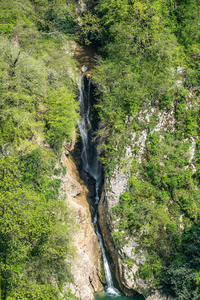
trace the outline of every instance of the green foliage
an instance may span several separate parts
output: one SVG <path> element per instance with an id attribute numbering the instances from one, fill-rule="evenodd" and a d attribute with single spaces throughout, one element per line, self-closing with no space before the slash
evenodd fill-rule
<path id="1" fill-rule="evenodd" d="M 1 215 L 0 230 L 1 240 L 0 238 L 1 260 L 3 300 L 9 295 L 13 298 L 23 294 L 23 298 L 29 292 L 32 298 L 40 299 L 39 295 L 43 293 L 49 293 L 49 299 L 53 299 L 52 293 L 58 297 L 58 291 L 50 285 L 46 287 L 43 285 L 49 282 L 53 278 L 59 283 L 66 278 L 71 281 L 70 268 L 65 262 L 66 258 L 72 259 L 74 250 L 71 244 L 71 233 L 72 227 L 68 211 L 63 200 L 58 200 L 58 189 L 52 188 L 53 196 L 49 197 L 49 190 L 56 179 L 52 180 L 48 179 L 48 171 L 51 175 L 53 167 L 52 160 L 52 155 L 50 151 L 45 152 L 38 149 L 35 154 L 34 151 L 26 157 L 8 156 L 1 160 L 1 182 L 0 189 L 1 193 L 0 210 Z M 40 160 L 36 159 L 37 152 L 40 156 Z M 35 283 L 37 287 L 36 291 L 32 286 Z"/>
<path id="2" fill-rule="evenodd" d="M 147 279 L 147 280 L 151 278 L 152 270 L 152 268 L 149 264 L 145 263 L 140 269 L 140 275 L 142 278 Z"/>
<path id="3" fill-rule="evenodd" d="M 101 31 L 100 22 L 100 21 L 96 14 L 95 14 L 91 11 L 87 10 L 89 11 L 84 12 L 84 13 L 81 18 L 81 24 L 77 25 L 76 28 L 76 39 L 78 39 L 78 41 L 87 45 L 91 43 L 92 41 L 101 39 L 100 38 Z"/>
<path id="4" fill-rule="evenodd" d="M 121 247 L 124 243 L 126 236 L 133 235 L 139 242 L 138 250 L 142 248 L 146 250 L 147 263 L 140 267 L 138 275 L 148 280 L 153 279 L 155 284 L 160 286 L 163 276 L 167 269 L 169 278 L 174 271 L 174 278 L 170 283 L 175 294 L 178 295 L 177 291 L 180 287 L 175 290 L 174 283 L 179 281 L 184 285 L 176 276 L 184 276 L 185 269 L 180 270 L 175 273 L 173 268 L 176 257 L 180 256 L 184 245 L 182 241 L 182 226 L 190 226 L 193 221 L 199 222 L 200 213 L 199 200 L 199 188 L 198 183 L 193 175 L 193 171 L 190 165 L 190 143 L 186 141 L 184 142 L 176 139 L 176 134 L 165 134 L 163 139 L 157 132 L 148 135 L 146 142 L 145 159 L 142 166 L 134 165 L 130 179 L 130 183 L 129 190 L 121 195 L 120 203 L 112 209 L 112 216 L 117 219 L 114 231 L 112 235 L 115 241 L 116 246 Z M 188 295 L 194 290 L 192 285 L 188 282 L 188 293 L 183 292 L 183 294 Z M 191 272 L 190 282 L 194 279 L 194 270 L 188 272 L 188 277 Z M 192 255 L 188 253 L 188 257 L 190 257 L 190 265 L 192 262 Z M 198 270 L 196 262 L 196 268 L 193 264 L 193 269 Z M 139 174 L 135 176 L 136 169 Z M 190 249 L 188 245 L 187 252 Z M 192 246 L 193 251 L 196 249 Z M 166 268 L 164 272 L 162 268 Z"/>
<path id="5" fill-rule="evenodd" d="M 199 196 L 200 169 L 199 150 L 199 66 L 199 2 L 195 0 L 186 0 L 182 1 L 166 0 L 140 1 L 102 0 L 99 5 L 98 14 L 102 27 L 101 32 L 102 52 L 103 56 L 96 70 L 94 79 L 101 91 L 97 107 L 100 111 L 102 126 L 99 133 L 104 148 L 101 152 L 106 176 L 111 177 L 116 167 L 124 167 L 124 171 L 131 175 L 127 191 L 122 194 L 118 205 L 112 208 L 112 217 L 115 221 L 112 234 L 116 247 L 123 247 L 128 237 L 136 237 L 139 244 L 136 250 L 145 250 L 146 262 L 139 270 L 138 274 L 160 289 L 162 283 L 163 290 L 179 299 L 199 299 L 199 267 L 186 259 L 192 255 L 184 240 L 184 229 L 190 228 L 193 223 L 199 224 L 200 213 Z M 173 111 L 175 120 L 174 129 L 172 124 L 162 125 L 162 115 L 167 115 Z M 194 243 L 188 240 L 191 245 L 198 263 L 198 255 L 195 249 Z M 133 161 L 140 157 L 140 165 Z M 141 139 L 146 140 L 144 149 Z M 155 127 L 159 122 L 160 132 Z"/>
<path id="6" fill-rule="evenodd" d="M 131 258 L 127 257 L 123 260 L 123 263 L 127 264 L 129 269 L 131 269 L 133 266 L 134 262 Z"/>
<path id="7" fill-rule="evenodd" d="M 48 97 L 45 102 L 47 110 L 45 117 L 47 132 L 47 139 L 51 147 L 55 149 L 60 149 L 64 141 L 65 140 L 69 139 L 69 140 L 73 138 L 74 130 L 78 117 L 76 111 L 78 108 L 78 104 L 75 100 L 75 96 L 66 88 L 62 88 L 50 91 Z"/>
<path id="8" fill-rule="evenodd" d="M 1 13 L 0 20 L 0 62 L 0 105 L 1 109 L 0 116 L 0 217 L 0 252 L 2 299 L 61 299 L 61 294 L 72 299 L 76 298 L 70 293 L 63 293 L 63 284 L 73 280 L 70 269 L 70 262 L 73 258 L 75 250 L 72 244 L 72 233 L 75 229 L 70 218 L 70 213 L 63 199 L 59 198 L 60 179 L 58 169 L 64 173 L 65 169 L 47 142 L 58 152 L 61 148 L 64 140 L 74 138 L 77 118 L 74 87 L 72 75 L 76 67 L 73 59 L 66 54 L 70 36 L 74 33 L 74 1 L 31 1 L 27 0 L 7 1 L 2 0 L 0 4 Z M 58 163 L 61 167 L 56 169 L 58 177 L 54 176 L 55 167 Z M 53 282 L 57 283 L 58 287 L 53 286 Z"/>
<path id="9" fill-rule="evenodd" d="M 102 18 L 105 23 L 105 25 L 112 24 L 115 22 L 120 22 L 118 21 L 124 20 L 124 18 L 128 17 L 128 11 L 129 7 L 128 2 L 127 0 L 124 1 L 120 0 L 114 1 L 116 0 L 111 0 L 107 1 L 101 1 L 100 6 L 100 12 L 104 13 Z"/>
<path id="10" fill-rule="evenodd" d="M 195 155 L 197 160 L 196 162 L 197 170 L 195 175 L 197 179 L 199 182 L 200 184 L 200 141 L 198 140 L 197 139 L 196 151 Z"/>
<path id="11" fill-rule="evenodd" d="M 48 299 L 46 300 L 60 299 L 59 294 L 56 288 L 51 285 L 41 285 L 33 283 L 22 282 L 14 292 L 6 298 L 7 300 L 26 299 L 30 299 L 43 300 Z"/>
<path id="12" fill-rule="evenodd" d="M 36 115 L 36 103 L 35 99 L 42 91 L 42 83 L 44 79 L 44 74 L 42 66 L 38 61 L 28 56 L 25 52 L 21 52 L 20 48 L 14 46 L 14 44 L 9 42 L 4 39 L 1 49 L 1 59 L 3 63 L 1 67 L 1 108 L 2 108 L 0 117 L 1 119 L 1 135 L 0 142 L 1 146 L 7 143 L 11 143 L 15 146 L 19 146 L 22 142 L 22 140 L 29 140 L 38 132 L 38 128 L 41 126 L 41 122 L 35 123 Z"/>
<path id="13" fill-rule="evenodd" d="M 35 12 L 35 18 L 37 21 L 36 23 L 39 30 L 45 31 L 46 33 L 54 31 L 55 29 L 65 33 L 65 34 L 69 35 L 74 34 L 74 30 L 75 8 L 75 1 L 73 0 L 66 1 L 62 0 L 48 1 L 50 0 L 30 0 L 30 1 L 33 5 Z"/>
<path id="14" fill-rule="evenodd" d="M 170 108 L 174 99 L 175 87 L 175 82 L 180 75 L 172 70 L 181 65 L 185 66 L 183 48 L 178 43 L 177 38 L 174 33 L 166 24 L 166 19 L 171 17 L 171 7 L 168 1 L 151 1 L 153 2 L 143 1 L 101 1 L 99 9 L 99 14 L 104 26 L 102 30 L 102 41 L 106 46 L 103 47 L 103 53 L 106 58 L 101 60 L 99 65 L 95 73 L 95 81 L 101 88 L 101 95 L 98 107 L 100 110 L 100 115 L 105 124 L 103 133 L 103 137 L 106 143 L 104 163 L 108 165 L 113 156 L 116 160 L 113 149 L 119 148 L 119 144 L 123 143 L 124 133 L 128 130 L 126 124 L 129 117 L 132 116 L 134 120 L 135 131 L 140 129 L 139 112 L 141 108 L 145 108 L 148 102 L 163 109 Z M 190 131 L 194 129 L 191 127 Z"/>
<path id="15" fill-rule="evenodd" d="M 75 111 L 77 107 L 74 100 L 74 84 L 69 75 L 69 69 L 74 68 L 74 63 L 72 59 L 65 59 L 66 54 L 64 48 L 65 44 L 60 40 L 54 37 L 48 39 L 37 30 L 32 21 L 30 29 L 23 21 L 18 21 L 15 27 L 15 41 L 9 41 L 6 37 L 1 37 L 0 59 L 2 63 L 0 68 L 1 98 L 0 131 L 1 129 L 0 142 L 1 147 L 6 144 L 8 148 L 14 147 L 23 151 L 27 151 L 27 148 L 34 147 L 32 142 L 40 135 L 45 124 L 43 122 L 46 110 L 47 114 L 49 132 L 47 136 L 53 145 L 57 142 L 57 149 L 60 148 L 65 137 L 71 138 L 74 133 L 75 122 L 77 118 Z M 52 112 L 48 105 L 52 105 L 57 113 L 57 118 L 52 125 Z M 58 142 L 58 134 L 61 134 L 60 140 Z M 57 86 L 57 94 L 53 89 Z M 67 126 L 64 134 L 63 126 Z M 66 122 L 62 121 L 66 117 Z M 52 97 L 56 97 L 53 101 Z M 63 103 L 66 99 L 66 104 Z M 63 100 L 61 99 L 62 94 Z"/>
<path id="16" fill-rule="evenodd" d="M 192 101 L 188 99 L 188 94 L 184 95 L 183 91 L 182 91 L 177 95 L 176 104 L 175 116 L 176 118 L 176 130 L 177 128 L 176 136 L 181 139 L 190 137 L 191 136 L 197 136 L 198 124 L 198 119 L 199 105 L 195 97 Z"/>
<path id="17" fill-rule="evenodd" d="M 171 290 L 172 295 L 176 295 L 177 299 L 198 299 L 199 291 L 200 293 L 199 286 L 200 259 L 199 256 L 199 226 L 193 226 L 187 230 L 184 234 L 182 238 L 182 245 L 183 249 L 181 259 L 180 261 L 180 255 L 181 254 L 177 253 L 177 258 L 170 265 L 166 271 L 164 275 L 164 279 L 167 286 L 168 290 Z"/>
<path id="18" fill-rule="evenodd" d="M 108 165 L 117 158 L 113 153 L 120 143 L 123 143 L 123 133 L 127 130 L 125 124 L 129 116 L 134 116 L 135 130 L 139 130 L 139 123 L 138 112 L 141 108 L 145 108 L 148 102 L 163 109 L 170 109 L 176 95 L 176 79 L 182 79 L 185 75 L 184 87 L 188 88 L 195 85 L 197 91 L 199 88 L 199 57 L 195 49 L 199 48 L 198 43 L 199 28 L 197 25 L 199 21 L 199 9 L 197 1 L 181 1 L 181 2 L 161 0 L 151 1 L 101 1 L 99 8 L 99 16 L 102 23 L 102 43 L 105 44 L 102 51 L 105 58 L 101 60 L 95 74 L 95 81 L 101 88 L 101 95 L 98 107 L 100 110 L 101 119 L 105 122 L 104 130 L 100 132 L 106 143 L 104 163 Z M 184 132 L 185 137 L 197 134 L 197 109 L 193 107 L 187 111 L 186 106 L 182 108 L 178 105 L 176 112 L 178 135 L 183 138 L 179 132 Z M 186 90 L 178 92 L 180 98 L 185 98 L 184 103 L 190 92 Z M 184 74 L 180 74 L 174 70 L 179 66 L 185 67 Z M 192 35 L 188 34 L 192 29 Z"/>

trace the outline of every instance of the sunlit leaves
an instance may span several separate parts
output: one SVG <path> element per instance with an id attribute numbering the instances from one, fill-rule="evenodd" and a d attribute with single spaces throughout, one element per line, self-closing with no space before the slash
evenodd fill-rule
<path id="1" fill-rule="evenodd" d="M 128 0 L 114 0 L 104 1 L 104 0 L 100 2 L 100 10 L 103 14 L 103 19 L 105 23 L 105 25 L 112 24 L 112 23 L 124 20 L 128 15 L 129 9 Z"/>
<path id="2" fill-rule="evenodd" d="M 65 38 L 54 27 L 56 20 L 62 20 L 74 10 L 73 3 L 64 1 L 35 1 L 24 0 L 20 1 L 1 1 L 1 23 L 0 30 L 1 34 L 0 58 L 1 62 L 0 73 L 0 105 L 1 109 L 0 118 L 0 144 L 1 150 L 0 173 L 0 253 L 1 275 L 2 299 L 60 299 L 60 293 L 63 282 L 70 282 L 72 278 L 70 271 L 70 263 L 66 263 L 64 259 L 72 260 L 74 251 L 71 241 L 71 234 L 73 230 L 69 212 L 63 200 L 59 198 L 60 178 L 53 178 L 55 164 L 58 163 L 58 159 L 45 139 L 44 135 L 49 136 L 53 131 L 53 136 L 62 134 L 56 148 L 61 147 L 65 138 L 71 139 L 75 132 L 77 106 L 75 102 L 74 86 L 72 77 L 75 76 L 73 59 L 66 53 L 68 45 Z M 48 119 L 49 133 L 47 127 L 44 134 L 45 124 L 44 120 Z M 55 280 L 59 287 L 54 287 L 51 282 Z M 49 30 L 55 30 L 52 36 Z M 51 17 L 55 20 L 54 25 Z M 41 32 L 42 28 L 46 32 Z"/>
<path id="3" fill-rule="evenodd" d="M 18 288 L 20 284 L 23 288 L 25 297 L 29 284 L 39 284 L 41 289 L 44 289 L 44 284 L 49 283 L 52 277 L 58 282 L 67 277 L 67 280 L 71 280 L 70 269 L 69 265 L 64 262 L 65 258 L 72 259 L 74 250 L 71 244 L 71 233 L 73 229 L 71 223 L 68 210 L 63 200 L 58 200 L 58 187 L 54 189 L 57 179 L 49 179 L 47 174 L 51 175 L 54 167 L 53 155 L 50 150 L 37 149 L 38 150 L 20 158 L 16 156 L 9 156 L 1 160 L 1 168 L 0 177 L 1 181 L 0 190 L 1 195 L 0 200 L 0 255 L 2 275 L 3 299 L 11 293 L 12 296 L 20 292 Z M 55 193 L 50 196 L 50 189 Z M 29 290 L 30 295 L 33 295 L 33 291 Z M 58 298 L 57 291 L 54 290 Z M 35 156 L 37 152 L 38 156 Z"/>
<path id="4" fill-rule="evenodd" d="M 78 115 L 75 111 L 78 109 L 78 105 L 75 101 L 75 97 L 73 93 L 72 93 L 66 88 L 61 88 L 59 89 L 50 91 L 48 97 L 45 102 L 47 107 L 47 110 L 45 118 L 47 130 L 47 137 L 50 144 L 54 149 L 59 149 L 64 141 L 64 140 L 73 138 L 74 130 L 76 123 L 78 119 Z"/>

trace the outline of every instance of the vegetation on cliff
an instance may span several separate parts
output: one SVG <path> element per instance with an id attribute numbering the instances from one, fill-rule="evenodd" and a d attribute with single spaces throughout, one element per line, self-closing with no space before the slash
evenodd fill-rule
<path id="1" fill-rule="evenodd" d="M 146 250 L 146 262 L 140 269 L 137 275 L 142 277 L 161 290 L 180 299 L 199 299 L 200 266 L 198 249 L 199 245 L 200 194 L 199 91 L 200 80 L 199 47 L 199 0 L 101 0 L 95 10 L 89 9 L 78 19 L 74 1 L 54 0 L 2 0 L 0 4 L 1 13 L 0 32 L 0 61 L 1 108 L 0 119 L 0 147 L 1 151 L 0 186 L 1 195 L 0 204 L 0 251 L 2 299 L 60 299 L 63 294 L 63 282 L 71 280 L 70 267 L 64 260 L 71 261 L 74 250 L 71 244 L 72 225 L 68 210 L 59 195 L 60 180 L 57 175 L 65 172 L 59 161 L 62 145 L 65 140 L 71 140 L 74 134 L 77 118 L 76 90 L 72 78 L 76 63 L 69 55 L 71 38 L 87 43 L 94 41 L 101 46 L 102 59 L 95 71 L 95 81 L 100 91 L 98 107 L 102 124 L 99 134 L 102 145 L 100 150 L 107 178 L 111 175 L 117 165 L 125 165 L 130 177 L 128 190 L 121 197 L 119 205 L 112 210 L 113 218 L 117 219 L 113 234 L 116 245 L 121 246 L 125 241 L 124 237 L 135 235 L 140 243 L 139 248 Z M 161 119 L 171 114 L 171 119 L 163 127 Z M 132 150 L 131 157 L 124 161 L 128 147 Z M 142 154 L 140 147 L 141 136 L 145 137 Z M 68 297 L 74 297 L 68 293 Z"/>
<path id="2" fill-rule="evenodd" d="M 0 4 L 1 15 L 0 30 L 0 59 L 1 63 L 0 72 L 1 97 L 0 104 L 1 108 L 0 119 L 0 154 L 1 158 L 0 167 L 0 243 L 1 289 L 2 299 L 59 299 L 64 296 L 63 285 L 73 280 L 70 270 L 70 262 L 73 258 L 74 250 L 71 237 L 74 229 L 69 211 L 65 204 L 64 199 L 59 199 L 60 178 L 65 171 L 60 161 L 60 157 L 63 141 L 69 141 L 74 137 L 77 118 L 76 88 L 72 78 L 75 68 L 75 64 L 72 58 L 67 54 L 71 36 L 74 30 L 74 22 L 71 17 L 74 13 L 74 4 L 63 1 L 32 1 L 26 0 L 20 1 L 8 1 L 2 0 Z M 65 295 L 74 299 L 70 292 Z"/>
<path id="3" fill-rule="evenodd" d="M 112 211 L 112 217 L 115 221 L 113 236 L 115 243 L 118 247 L 122 246 L 129 236 L 137 237 L 139 244 L 138 248 L 146 251 L 146 263 L 140 267 L 137 276 L 142 277 L 165 293 L 172 295 L 179 299 L 199 299 L 199 254 L 197 250 L 199 241 L 198 236 L 200 221 L 200 182 L 199 171 L 200 167 L 199 154 L 199 121 L 200 107 L 199 103 L 200 67 L 199 40 L 200 35 L 199 18 L 199 2 L 195 0 L 173 1 L 166 0 L 138 1 L 102 0 L 99 6 L 98 15 L 101 26 L 102 59 L 95 73 L 95 80 L 101 91 L 100 100 L 98 104 L 102 121 L 102 126 L 99 132 L 104 147 L 100 148 L 107 178 L 111 177 L 116 167 L 126 170 L 130 177 L 128 190 L 121 197 L 120 202 Z"/>

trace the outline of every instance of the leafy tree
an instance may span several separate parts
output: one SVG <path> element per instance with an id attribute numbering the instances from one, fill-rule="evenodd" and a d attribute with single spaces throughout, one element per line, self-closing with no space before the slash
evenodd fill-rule
<path id="1" fill-rule="evenodd" d="M 3 299 L 18 290 L 18 285 L 23 282 L 24 289 L 29 289 L 29 282 L 35 282 L 40 285 L 42 290 L 44 288 L 42 285 L 48 283 L 53 278 L 58 282 L 62 281 L 66 276 L 71 280 L 70 270 L 69 266 L 64 262 L 67 257 L 72 258 L 74 250 L 70 242 L 71 231 L 72 229 L 68 211 L 63 201 L 53 197 L 46 197 L 45 189 L 49 188 L 47 187 L 44 179 L 40 184 L 40 188 L 45 192 L 43 194 L 33 189 L 29 182 L 23 180 L 27 175 L 26 169 L 19 159 L 15 156 L 9 156 L 1 160 L 1 184 L 0 188 L 1 194 L 1 200 L 0 204 L 1 218 L 0 230 L 1 240 L 0 245 L 2 276 L 2 281 Z M 39 162 L 39 168 L 43 167 L 48 168 L 47 161 Z M 38 179 L 42 176 L 38 173 Z M 27 282 L 27 287 L 24 283 Z M 34 177 L 34 170 L 32 170 Z"/>
<path id="2" fill-rule="evenodd" d="M 23 0 L 6 2 L 2 0 L 0 4 L 1 12 L 0 39 L 1 43 L 0 52 L 0 83 L 1 87 L 0 96 L 0 147 L 1 151 L 0 172 L 0 255 L 2 290 L 2 299 L 60 299 L 64 282 L 69 282 L 73 280 L 70 270 L 70 263 L 66 263 L 66 259 L 70 262 L 73 258 L 74 248 L 71 241 L 71 234 L 75 230 L 70 217 L 70 213 L 63 199 L 59 199 L 59 191 L 61 180 L 54 176 L 54 167 L 59 161 L 45 139 L 45 134 L 53 144 L 57 140 L 57 148 L 61 147 L 65 138 L 70 139 L 75 133 L 76 121 L 77 117 L 73 79 L 71 73 L 75 68 L 75 64 L 72 58 L 66 57 L 66 51 L 68 36 L 58 31 L 59 24 L 68 20 L 74 20 L 70 14 L 74 14 L 74 3 L 63 1 L 35 1 Z M 65 296 L 75 299 L 69 291 Z M 53 108 L 57 114 L 54 121 Z M 53 287 L 53 282 L 57 283 L 57 287 Z"/>
<path id="3" fill-rule="evenodd" d="M 184 234 L 182 240 L 183 248 L 183 252 L 181 257 L 179 253 L 177 253 L 177 257 L 175 261 L 168 267 L 164 276 L 165 282 L 167 284 L 168 292 L 171 291 L 171 293 L 177 297 L 177 299 L 199 299 L 199 266 L 200 268 L 199 259 L 199 226 L 193 226 L 187 230 Z"/>
<path id="4" fill-rule="evenodd" d="M 59 149 L 63 143 L 67 139 L 73 139 L 74 129 L 75 125 L 78 119 L 78 114 L 77 116 L 76 110 L 78 107 L 73 94 L 69 92 L 68 88 L 61 88 L 57 90 L 52 90 L 49 95 L 45 102 L 47 106 L 47 112 L 45 116 L 46 125 L 47 129 L 47 138 L 51 146 L 55 149 Z"/>

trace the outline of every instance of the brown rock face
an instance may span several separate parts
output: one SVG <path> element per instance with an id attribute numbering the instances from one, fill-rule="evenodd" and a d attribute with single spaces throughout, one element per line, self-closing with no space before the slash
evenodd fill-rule
<path id="1" fill-rule="evenodd" d="M 66 200 L 78 225 L 78 229 L 74 236 L 74 243 L 77 249 L 75 259 L 72 264 L 72 272 L 74 276 L 74 283 L 69 286 L 73 294 L 80 298 L 82 300 L 89 300 L 94 299 L 94 294 L 103 291 L 103 287 L 101 281 L 101 250 L 91 219 L 91 214 L 88 199 L 90 195 L 89 191 L 84 182 L 80 179 L 78 171 L 76 166 L 70 155 L 67 158 L 65 154 L 62 161 L 67 168 L 67 172 L 63 181 L 62 187 L 62 193 L 67 196 Z"/>

